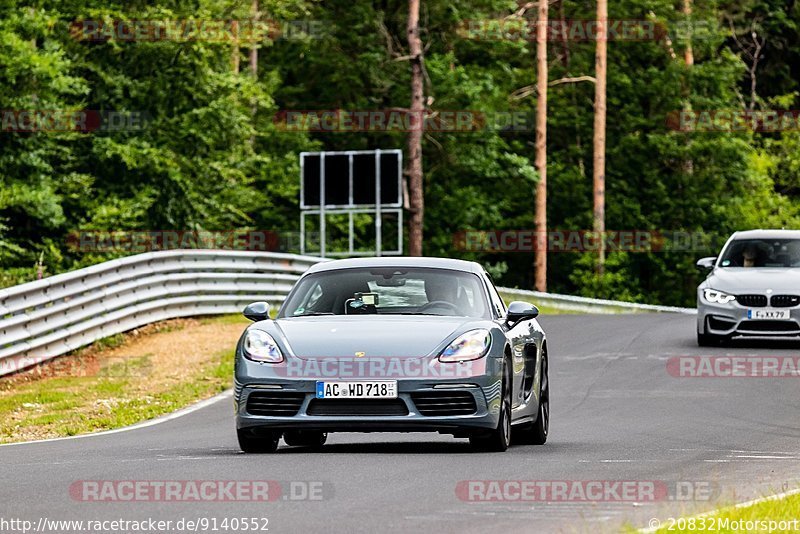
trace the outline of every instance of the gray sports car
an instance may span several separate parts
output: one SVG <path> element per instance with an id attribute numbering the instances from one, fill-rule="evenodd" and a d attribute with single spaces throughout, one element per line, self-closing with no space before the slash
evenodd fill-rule
<path id="1" fill-rule="evenodd" d="M 236 424 L 240 448 L 246 452 L 275 452 L 282 437 L 289 446 L 322 447 L 329 432 L 421 431 L 443 433 L 468 438 L 475 449 L 501 452 L 509 446 L 513 434 L 515 442 L 544 445 L 549 431 L 549 386 L 546 336 L 536 320 L 538 309 L 530 303 L 512 302 L 507 309 L 486 271 L 478 263 L 440 258 L 365 258 L 320 262 L 299 278 L 273 321 L 264 302 L 249 305 L 244 314 L 254 322 L 242 335 L 236 350 L 235 379 Z"/>
<path id="2" fill-rule="evenodd" d="M 709 270 L 708 276 L 699 286 L 697 292 L 697 339 L 700 346 L 718 344 L 736 336 L 757 336 L 761 337 L 800 336 L 800 231 L 786 230 L 752 230 L 734 233 L 725 244 L 719 257 L 703 258 L 697 262 L 698 267 Z"/>

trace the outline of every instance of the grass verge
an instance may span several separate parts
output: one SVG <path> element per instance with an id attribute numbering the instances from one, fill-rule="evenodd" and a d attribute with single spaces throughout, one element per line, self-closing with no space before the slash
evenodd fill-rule
<path id="1" fill-rule="evenodd" d="M 0 379 L 0 443 L 68 436 L 118 428 L 160 416 L 216 394 L 231 387 L 235 343 L 249 321 L 240 316 L 223 316 L 214 318 L 172 320 L 102 340 L 88 347 L 17 374 Z"/>
<path id="2" fill-rule="evenodd" d="M 567 310 L 538 304 L 531 302 L 536 305 L 539 310 L 541 315 L 577 314 L 582 313 L 581 311 Z M 500 291 L 500 295 L 506 304 L 507 305 L 513 301 L 518 300 L 526 300 L 518 296 L 505 293 Z"/>

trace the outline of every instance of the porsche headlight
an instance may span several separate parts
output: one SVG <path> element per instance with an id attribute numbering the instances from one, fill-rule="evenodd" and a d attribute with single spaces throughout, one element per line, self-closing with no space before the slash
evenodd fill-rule
<path id="1" fill-rule="evenodd" d="M 465 333 L 457 338 L 440 354 L 439 359 L 442 362 L 459 362 L 479 359 L 487 354 L 491 343 L 491 336 L 488 330 L 484 329 L 477 329 Z"/>
<path id="2" fill-rule="evenodd" d="M 268 363 L 279 363 L 283 361 L 283 356 L 277 344 L 271 335 L 261 330 L 253 329 L 248 331 L 245 337 L 243 347 L 245 357 L 253 361 Z"/>
<path id="3" fill-rule="evenodd" d="M 703 292 L 704 297 L 707 302 L 717 304 L 726 304 L 734 300 L 737 298 L 733 295 L 728 294 L 724 292 L 708 288 L 705 288 Z"/>

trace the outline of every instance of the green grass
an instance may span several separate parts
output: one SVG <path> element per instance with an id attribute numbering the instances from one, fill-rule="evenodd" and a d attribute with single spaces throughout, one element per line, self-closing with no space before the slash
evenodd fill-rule
<path id="1" fill-rule="evenodd" d="M 796 532 L 800 531 L 800 494 L 794 494 L 783 498 L 764 501 L 745 507 L 724 507 L 708 515 L 661 521 L 662 526 L 657 532 L 658 534 L 707 532 L 740 534 L 744 532 L 753 533 L 761 532 L 773 534 Z M 634 533 L 638 530 L 632 527 L 627 527 L 626 532 Z M 771 530 L 768 521 L 778 522 Z M 781 526 L 780 521 L 787 522 L 782 528 L 774 528 Z"/>
<path id="2" fill-rule="evenodd" d="M 230 388 L 234 361 L 232 348 L 206 357 L 196 366 L 178 371 L 172 376 L 161 374 L 159 380 L 153 379 L 153 370 L 149 355 L 121 360 L 102 358 L 102 353 L 98 353 L 99 366 L 88 377 L 86 373 L 73 373 L 77 376 L 56 376 L 7 382 L 0 387 L 0 443 L 64 436 L 69 436 L 122 427 L 166 414 Z M 108 342 L 101 342 L 99 346 L 103 351 L 110 346 L 118 346 L 124 342 L 115 336 Z M 157 333 L 175 329 L 170 327 L 156 329 Z M 231 321 L 223 316 L 219 322 Z"/>
<path id="3" fill-rule="evenodd" d="M 539 310 L 541 315 L 575 314 L 583 313 L 583 312 L 571 310 L 566 310 L 545 305 L 540 305 L 533 301 L 536 300 L 532 298 L 527 301 L 529 301 L 536 305 Z M 511 302 L 517 300 L 526 300 L 522 297 L 501 292 L 499 292 L 501 297 L 507 305 Z"/>

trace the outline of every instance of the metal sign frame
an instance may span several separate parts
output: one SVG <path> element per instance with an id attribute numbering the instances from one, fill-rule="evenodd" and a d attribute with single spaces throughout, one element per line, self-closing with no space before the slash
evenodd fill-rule
<path id="1" fill-rule="evenodd" d="M 318 215 L 320 243 L 319 252 L 320 257 L 332 256 L 360 256 L 403 255 L 403 195 L 402 180 L 403 154 L 401 149 L 378 150 L 367 150 L 306 152 L 300 152 L 300 175 L 301 241 L 300 248 L 301 254 L 313 253 L 306 250 L 306 216 Z M 347 156 L 349 167 L 348 204 L 326 204 L 325 156 Z M 353 178 L 354 174 L 353 159 L 354 155 L 375 155 L 375 204 L 355 204 L 353 196 Z M 327 252 L 326 215 L 341 215 L 348 214 L 348 252 L 339 251 Z M 396 156 L 398 168 L 397 193 L 397 202 L 381 204 L 381 157 L 384 153 Z M 355 251 L 354 240 L 354 220 L 353 215 L 359 213 L 374 214 L 375 223 L 375 251 Z M 305 159 L 310 156 L 319 156 L 320 163 L 319 205 L 307 205 L 305 201 L 305 182 L 304 177 Z M 398 221 L 398 248 L 393 250 L 383 250 L 382 213 L 396 214 Z"/>

